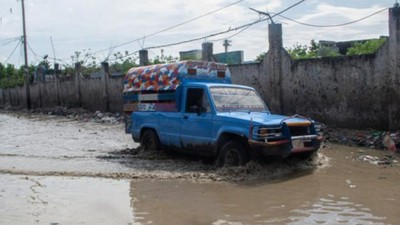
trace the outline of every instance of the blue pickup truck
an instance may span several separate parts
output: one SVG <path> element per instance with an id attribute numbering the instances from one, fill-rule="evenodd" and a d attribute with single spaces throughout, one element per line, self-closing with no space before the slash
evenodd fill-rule
<path id="1" fill-rule="evenodd" d="M 246 164 L 249 160 L 260 157 L 272 156 L 284 158 L 294 154 L 307 158 L 312 156 L 319 149 L 321 140 L 320 125 L 312 120 L 304 117 L 275 115 L 270 112 L 257 92 L 251 87 L 231 84 L 231 76 L 226 64 L 196 61 L 185 61 L 175 63 L 134 68 L 128 71 L 124 81 L 124 110 L 127 114 L 126 125 L 126 132 L 131 134 L 134 141 L 139 142 L 143 150 L 156 150 L 164 147 L 186 151 L 194 154 L 215 157 L 219 166 L 241 166 Z"/>

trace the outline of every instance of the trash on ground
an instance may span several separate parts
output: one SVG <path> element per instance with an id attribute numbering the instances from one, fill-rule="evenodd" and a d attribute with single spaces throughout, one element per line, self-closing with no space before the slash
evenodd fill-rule
<path id="1" fill-rule="evenodd" d="M 358 160 L 365 162 L 368 162 L 374 165 L 390 165 L 394 164 L 398 162 L 399 161 L 395 160 L 395 157 L 390 155 L 385 155 L 385 156 L 380 158 L 380 157 L 368 155 L 362 155 L 358 157 Z"/>

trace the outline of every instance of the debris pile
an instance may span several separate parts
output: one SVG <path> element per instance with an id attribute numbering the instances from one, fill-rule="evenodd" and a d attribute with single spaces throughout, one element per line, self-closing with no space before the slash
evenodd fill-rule
<path id="1" fill-rule="evenodd" d="M 400 131 L 392 131 L 394 132 L 371 130 L 355 130 L 336 128 L 325 127 L 324 134 L 325 140 L 332 143 L 336 143 L 351 146 L 366 147 L 374 149 L 388 149 L 392 152 L 399 152 L 400 146 Z"/>

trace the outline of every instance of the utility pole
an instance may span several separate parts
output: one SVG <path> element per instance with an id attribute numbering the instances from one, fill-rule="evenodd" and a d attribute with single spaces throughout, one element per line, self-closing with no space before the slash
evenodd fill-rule
<path id="1" fill-rule="evenodd" d="M 26 96 L 26 101 L 28 110 L 32 109 L 31 108 L 30 93 L 30 83 L 28 67 L 27 47 L 26 25 L 25 24 L 25 15 L 24 0 L 21 0 L 22 10 L 23 29 L 23 35 L 24 53 L 24 59 L 25 63 L 24 70 L 25 78 Z"/>
<path id="2" fill-rule="evenodd" d="M 223 45 L 225 48 L 225 53 L 229 52 L 228 51 L 228 47 L 232 45 L 231 44 L 230 45 L 231 41 L 227 39 L 225 39 Z"/>

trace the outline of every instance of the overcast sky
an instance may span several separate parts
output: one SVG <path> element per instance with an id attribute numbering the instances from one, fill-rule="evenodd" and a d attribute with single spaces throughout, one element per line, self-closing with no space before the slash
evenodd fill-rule
<path id="1" fill-rule="evenodd" d="M 61 64 L 72 64 L 71 57 L 75 51 L 95 53 L 98 62 L 106 59 L 109 54 L 128 51 L 132 53 L 144 48 L 171 44 L 207 36 L 231 29 L 231 32 L 183 44 L 149 50 L 150 58 L 161 54 L 162 48 L 165 55 L 179 56 L 179 51 L 201 49 L 201 44 L 205 41 L 213 42 L 215 53 L 224 52 L 223 41 L 226 37 L 232 41 L 228 51 L 243 50 L 245 60 L 254 60 L 256 56 L 268 50 L 268 21 L 258 23 L 244 30 L 236 30 L 232 29 L 255 21 L 260 18 L 259 14 L 249 9 L 249 7 L 269 13 L 277 13 L 300 1 L 298 0 L 185 0 L 63 0 L 25 0 L 25 5 L 29 64 L 37 64 L 45 54 L 52 58 L 57 58 Z M 397 0 L 307 0 L 282 14 L 282 15 L 297 21 L 317 25 L 334 25 L 354 21 L 386 8 L 392 7 Z M 295 43 L 308 44 L 312 39 L 340 41 L 375 38 L 388 35 L 388 11 L 386 10 L 365 20 L 346 26 L 323 28 L 307 27 L 281 17 L 275 17 L 273 22 L 282 23 L 284 47 L 292 47 Z M 23 49 L 17 40 L 22 34 L 22 23 L 21 0 L 0 0 L 0 63 L 23 64 Z"/>

